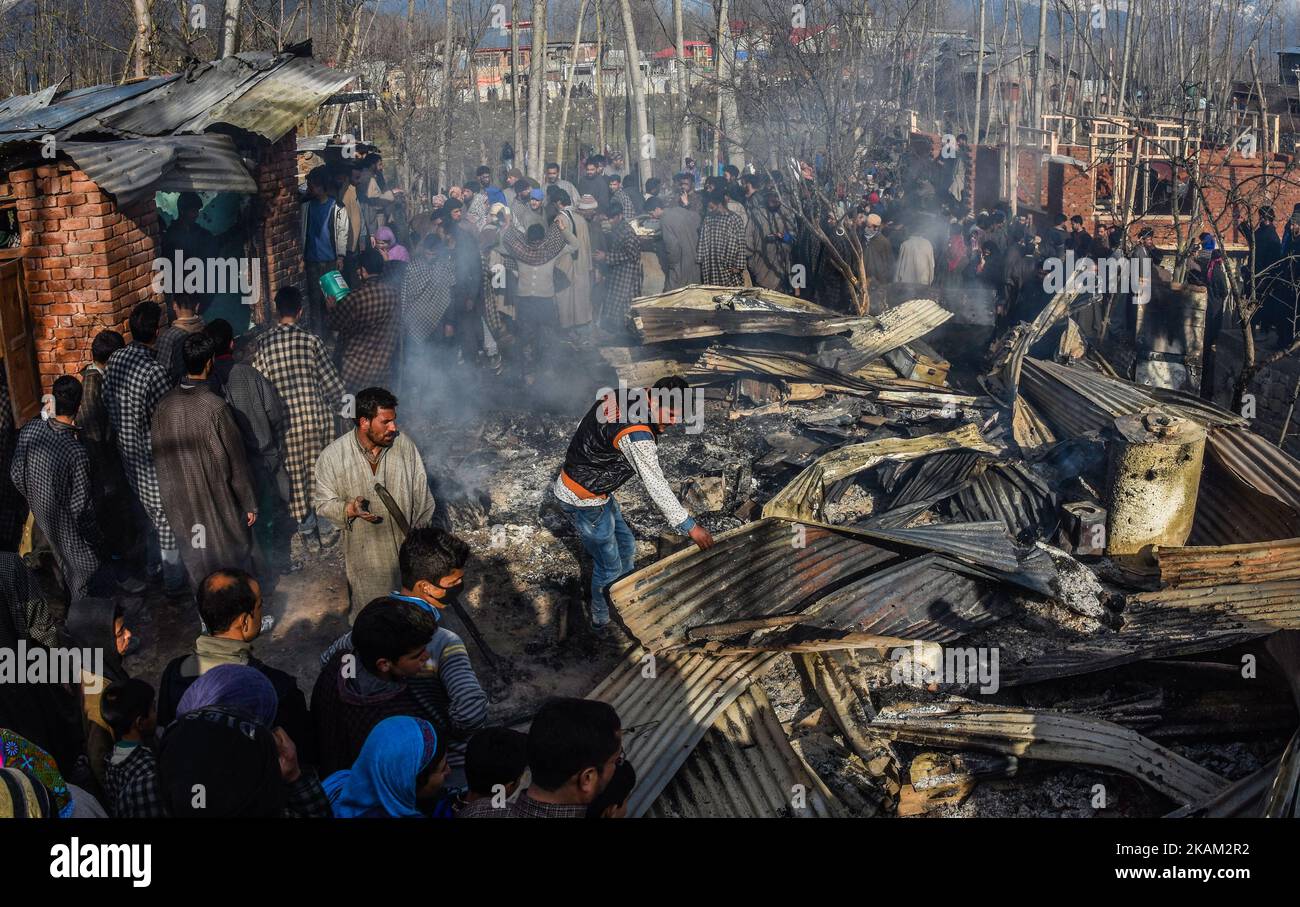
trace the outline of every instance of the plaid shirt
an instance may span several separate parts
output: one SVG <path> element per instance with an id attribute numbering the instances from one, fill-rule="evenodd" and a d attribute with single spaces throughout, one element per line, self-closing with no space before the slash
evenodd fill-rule
<path id="1" fill-rule="evenodd" d="M 697 254 L 703 284 L 718 286 L 742 286 L 746 255 L 744 244 L 744 230 L 740 217 L 728 211 L 721 213 L 708 213 L 704 218 L 701 226 Z"/>
<path id="2" fill-rule="evenodd" d="M 100 566 L 97 548 L 101 540 L 95 513 L 89 456 L 77 438 L 75 427 L 54 420 L 37 417 L 30 420 L 19 433 L 11 468 L 13 484 L 24 497 L 39 527 L 51 544 L 73 600 L 85 596 L 89 582 Z"/>
<path id="3" fill-rule="evenodd" d="M 381 277 L 372 277 L 326 310 L 326 322 L 331 329 L 338 332 L 337 352 L 341 375 L 348 391 L 354 393 L 371 386 L 390 387 L 392 382 L 392 366 L 398 339 L 401 305 L 400 289 Z"/>
<path id="4" fill-rule="evenodd" d="M 115 764 L 112 760 L 112 752 L 105 760 L 104 787 L 108 812 L 115 818 L 141 818 L 166 816 L 166 811 L 158 781 L 158 770 L 156 756 L 147 745 L 137 745 L 125 759 Z"/>
<path id="5" fill-rule="evenodd" d="M 321 452 L 335 437 L 335 414 L 343 404 L 344 385 L 320 338 L 295 324 L 280 324 L 263 335 L 251 361 L 252 366 L 269 380 L 283 400 L 288 412 L 288 425 L 285 435 L 285 465 L 290 485 L 290 512 L 297 521 L 304 521 L 311 509 L 311 490 L 314 484 L 314 466 Z"/>
<path id="6" fill-rule="evenodd" d="M 606 249 L 607 274 L 605 284 L 606 297 L 603 317 L 607 325 L 620 327 L 625 323 L 632 300 L 641 293 L 643 276 L 640 243 L 628 219 L 624 217 L 610 232 Z"/>
<path id="7" fill-rule="evenodd" d="M 618 202 L 622 208 L 624 220 L 629 221 L 640 213 L 635 209 L 633 202 L 625 190 L 621 188 L 610 195 L 610 200 Z"/>
<path id="8" fill-rule="evenodd" d="M 587 808 L 586 804 L 566 805 L 542 803 L 531 798 L 526 789 L 508 806 L 506 818 L 586 818 Z"/>
<path id="9" fill-rule="evenodd" d="M 104 397 L 129 483 L 157 529 L 160 547 L 164 549 L 176 549 L 178 544 L 164 514 L 157 476 L 152 456 L 150 423 L 157 404 L 171 388 L 171 381 L 155 359 L 152 350 L 139 343 L 133 342 L 112 354 L 107 362 L 104 386 Z"/>

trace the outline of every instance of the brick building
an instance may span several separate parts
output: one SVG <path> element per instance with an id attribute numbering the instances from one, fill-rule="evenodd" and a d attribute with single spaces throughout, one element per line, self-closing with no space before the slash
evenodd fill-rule
<path id="1" fill-rule="evenodd" d="M 120 86 L 100 86 L 55 96 L 52 90 L 0 102 L 0 225 L 17 224 L 18 244 L 0 251 L 0 347 L 18 420 L 34 413 L 41 395 L 59 375 L 76 372 L 89 361 L 92 337 L 108 327 L 128 335 L 127 318 L 133 305 L 154 297 L 154 263 L 162 254 L 163 217 L 156 200 L 158 192 L 198 191 L 210 198 L 231 192 L 248 222 L 238 233 L 242 262 L 256 262 L 257 288 L 251 321 L 264 321 L 276 289 L 300 278 L 300 264 L 296 156 L 296 126 L 352 78 L 291 50 L 280 54 L 249 53 L 195 66 L 180 74 L 155 77 Z"/>
<path id="2" fill-rule="evenodd" d="M 1245 238 L 1238 226 L 1261 206 L 1272 204 L 1281 223 L 1300 201 L 1300 162 L 1272 147 L 1213 147 L 1197 140 L 1186 126 L 1166 121 L 1115 120 L 1078 121 L 1060 117 L 1044 117 L 1055 130 L 1020 130 L 1024 135 L 1016 152 L 1015 189 L 1018 210 L 1029 211 L 1041 229 L 1048 228 L 1052 215 L 1081 216 L 1090 232 L 1128 221 L 1133 232 L 1145 225 L 1154 228 L 1158 245 L 1169 248 L 1216 225 L 1230 251 L 1245 249 Z M 1010 197 L 1010 173 L 1005 163 L 1010 150 L 1006 144 L 977 146 L 967 173 L 967 184 L 974 209 L 987 209 Z M 935 157 L 940 153 L 941 136 L 915 131 L 909 143 L 914 154 Z M 1196 160 L 1206 204 L 1194 206 L 1187 173 L 1174 162 Z M 1276 119 L 1269 135 L 1276 137 Z"/>

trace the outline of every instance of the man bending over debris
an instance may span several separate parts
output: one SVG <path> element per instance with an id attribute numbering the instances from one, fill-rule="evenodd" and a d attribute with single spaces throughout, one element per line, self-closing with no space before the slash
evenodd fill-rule
<path id="1" fill-rule="evenodd" d="M 569 445 L 562 469 L 553 486 L 553 493 L 574 524 L 585 549 L 594 559 L 591 593 L 591 621 L 594 629 L 602 629 L 611 621 L 605 587 L 635 569 L 635 540 L 612 493 L 636 474 L 667 522 L 681 533 L 688 534 L 701 550 L 713 546 L 712 536 L 690 516 L 671 491 L 657 459 L 657 439 L 667 426 L 682 420 L 688 383 L 677 375 L 660 379 L 649 392 L 642 388 L 630 389 L 622 402 L 611 394 L 600 399 L 586 413 Z"/>

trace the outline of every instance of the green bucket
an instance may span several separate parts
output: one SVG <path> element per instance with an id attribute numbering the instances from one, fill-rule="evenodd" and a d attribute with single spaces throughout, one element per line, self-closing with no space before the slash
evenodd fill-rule
<path id="1" fill-rule="evenodd" d="M 339 270 L 334 270 L 323 274 L 320 278 L 320 285 L 323 293 L 336 301 L 340 300 L 351 291 Z"/>

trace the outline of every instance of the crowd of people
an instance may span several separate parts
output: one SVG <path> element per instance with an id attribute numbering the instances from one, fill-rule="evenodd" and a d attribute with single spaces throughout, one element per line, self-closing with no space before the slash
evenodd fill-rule
<path id="1" fill-rule="evenodd" d="M 573 183 L 551 162 L 538 183 L 511 169 L 498 186 L 489 167 L 419 203 L 387 184 L 380 156 L 340 157 L 307 172 L 301 207 L 303 286 L 280 286 L 268 322 L 245 334 L 207 309 L 208 294 L 177 292 L 133 307 L 128 336 L 102 329 L 80 374 L 55 379 L 45 412 L 21 427 L 3 423 L 0 544 L 0 649 L 76 647 L 101 656 L 76 679 L 0 684 L 0 815 L 604 817 L 622 815 L 635 782 L 613 708 L 593 700 L 546 701 L 525 733 L 489 724 L 489 703 L 465 643 L 443 620 L 464 586 L 470 550 L 461 539 L 434 524 L 435 503 L 421 450 L 398 426 L 399 399 L 464 393 L 443 366 L 531 385 L 548 370 L 572 370 L 567 350 L 625 342 L 630 302 L 642 292 L 651 255 L 668 291 L 691 284 L 778 289 L 848 313 L 858 305 L 834 252 L 860 248 L 872 308 L 946 288 L 981 289 L 991 298 L 998 329 L 1033 319 L 1051 298 L 1044 272 L 1053 257 L 1159 257 L 1152 231 L 1091 233 L 1082 218 L 1058 216 L 1042 231 L 1004 206 L 971 213 L 964 172 L 970 152 L 960 136 L 956 156 L 867 168 L 853 184 L 833 183 L 814 160 L 789 175 L 728 167 L 700 182 L 693 169 L 637 187 L 613 155 L 587 154 Z M 636 478 L 668 525 L 706 549 L 714 540 L 673 494 L 658 462 L 657 439 L 683 415 L 666 402 L 687 386 L 671 376 L 656 383 L 657 402 L 634 420 L 598 401 L 583 415 L 549 491 L 593 561 L 589 622 L 597 634 L 610 624 L 608 585 L 635 569 L 635 543 L 614 494 Z M 323 651 L 309 700 L 295 676 L 253 652 L 275 624 L 262 603 L 314 552 L 340 547 L 347 579 L 349 630 Z M 155 678 L 133 677 L 125 666 L 142 643 L 134 625 L 146 593 L 193 604 L 197 638 Z M 1300 253 L 1300 217 L 1291 218 L 1284 243 L 1273 230 L 1271 210 L 1263 209 L 1252 237 L 1257 275 Z M 202 197 L 182 192 L 164 244 L 183 251 L 213 246 L 198 224 Z M 1188 277 L 1207 286 L 1221 316 L 1230 304 L 1221 251 L 1207 233 Z M 1100 319 L 1100 303 L 1077 317 Z"/>

